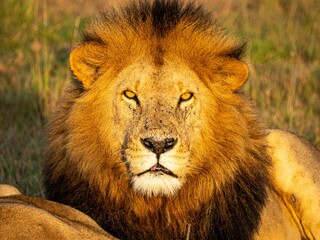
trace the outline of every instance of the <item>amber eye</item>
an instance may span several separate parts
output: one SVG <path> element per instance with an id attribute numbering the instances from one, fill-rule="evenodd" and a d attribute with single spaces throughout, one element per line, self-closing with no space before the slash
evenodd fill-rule
<path id="1" fill-rule="evenodd" d="M 180 103 L 183 102 L 190 100 L 193 96 L 193 93 L 189 92 L 187 92 L 185 93 L 180 96 L 180 100 L 179 101 Z"/>
<path id="2" fill-rule="evenodd" d="M 136 94 L 133 92 L 129 90 L 125 90 L 123 93 L 126 98 L 131 99 L 135 99 L 136 98 Z"/>

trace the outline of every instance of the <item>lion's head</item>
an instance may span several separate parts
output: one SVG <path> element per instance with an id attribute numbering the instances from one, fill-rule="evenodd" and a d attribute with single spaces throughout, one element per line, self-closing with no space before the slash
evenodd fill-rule
<path id="1" fill-rule="evenodd" d="M 257 213 L 263 204 L 268 161 L 265 151 L 265 136 L 248 102 L 237 90 L 246 82 L 248 75 L 247 65 L 241 60 L 244 45 L 232 38 L 228 38 L 214 22 L 211 16 L 201 8 L 188 4 L 184 6 L 177 1 L 155 1 L 151 4 L 144 2 L 131 5 L 121 11 L 104 14 L 90 25 L 84 34 L 82 43 L 71 52 L 70 67 L 76 79 L 68 87 L 48 128 L 48 144 L 45 154 L 44 176 L 46 191 L 49 198 L 74 206 L 89 214 L 109 231 L 119 237 L 127 237 L 132 234 L 143 238 L 155 233 L 151 230 L 169 224 L 173 230 L 167 234 L 178 237 L 185 236 L 189 226 L 199 221 L 203 225 L 197 227 L 205 237 L 212 228 L 209 218 L 217 218 L 217 222 L 225 222 L 229 232 L 231 223 L 227 218 L 227 212 L 234 208 L 232 201 L 243 202 L 243 207 L 232 221 L 247 221 L 255 223 L 259 217 Z M 221 235 L 226 234 L 221 226 L 217 228 Z M 136 226 L 128 229 L 124 223 Z M 212 201 L 217 201 L 216 211 Z M 235 195 L 241 188 L 241 196 Z M 198 220 L 199 214 L 204 216 L 202 220 Z"/>

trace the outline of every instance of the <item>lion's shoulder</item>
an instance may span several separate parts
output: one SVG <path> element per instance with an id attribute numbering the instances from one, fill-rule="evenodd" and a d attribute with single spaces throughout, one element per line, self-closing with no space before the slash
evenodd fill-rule
<path id="1" fill-rule="evenodd" d="M 320 177 L 319 173 L 320 165 L 320 152 L 316 148 L 306 141 L 291 133 L 280 130 L 270 130 L 268 135 L 269 151 L 269 155 L 271 156 L 273 167 L 271 171 L 271 175 L 272 185 L 274 189 L 284 202 L 288 209 L 291 215 L 296 221 L 302 231 L 307 236 L 312 239 L 311 234 L 316 238 L 320 238 L 320 232 L 319 228 L 320 224 L 320 215 L 315 213 L 320 213 Z"/>

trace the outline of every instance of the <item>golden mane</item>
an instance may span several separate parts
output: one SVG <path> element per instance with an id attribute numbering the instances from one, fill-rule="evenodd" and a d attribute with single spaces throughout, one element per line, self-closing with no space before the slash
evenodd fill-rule
<path id="1" fill-rule="evenodd" d="M 84 33 L 82 42 L 71 56 L 70 64 L 76 78 L 68 87 L 48 127 L 43 175 L 46 194 L 49 199 L 75 207 L 95 219 L 107 232 L 124 239 L 180 239 L 188 237 L 192 239 L 237 239 L 251 239 L 259 226 L 260 214 L 265 203 L 269 179 L 268 168 L 270 160 L 266 152 L 266 134 L 247 100 L 240 94 L 236 92 L 247 79 L 247 70 L 241 60 L 244 44 L 226 36 L 213 19 L 203 8 L 190 4 L 183 5 L 180 1 L 155 1 L 150 4 L 145 1 L 132 4 L 118 12 L 114 11 L 103 15 L 91 24 Z M 121 163 L 121 152 L 113 147 L 113 136 L 104 136 L 107 141 L 103 142 L 94 125 L 98 113 L 96 109 L 77 111 L 76 104 L 82 101 L 96 107 L 97 95 L 87 94 L 92 84 L 103 75 L 108 76 L 102 84 L 107 85 L 120 70 L 140 59 L 150 59 L 158 68 L 164 64 L 164 57 L 187 64 L 196 73 L 217 99 L 219 114 L 212 111 L 212 105 L 203 106 L 207 119 L 201 130 L 202 138 L 191 151 L 193 159 L 206 159 L 208 163 L 207 168 L 198 170 L 197 174 L 189 177 L 187 182 L 173 198 L 164 196 L 147 197 L 136 194 L 131 188 L 128 178 L 126 166 Z M 77 71 L 85 69 L 87 74 L 81 79 L 77 79 Z M 111 122 L 106 122 L 105 127 L 110 128 Z"/>

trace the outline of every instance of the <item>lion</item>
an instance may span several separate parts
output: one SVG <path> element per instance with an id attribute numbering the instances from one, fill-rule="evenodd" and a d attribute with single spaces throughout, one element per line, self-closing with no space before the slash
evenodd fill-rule
<path id="1" fill-rule="evenodd" d="M 183 3 L 177 0 L 156 0 L 131 3 L 126 7 L 103 14 L 84 31 L 82 42 L 70 53 L 70 68 L 75 79 L 67 85 L 48 126 L 43 167 L 43 183 L 47 200 L 35 200 L 44 202 L 40 209 L 55 202 L 61 206 L 67 205 L 89 216 L 101 226 L 106 233 L 121 239 L 320 239 L 320 201 L 319 152 L 308 144 L 289 133 L 278 130 L 266 130 L 250 102 L 240 90 L 248 78 L 249 70 L 243 59 L 246 44 L 226 35 L 216 23 L 211 13 L 192 3 Z M 6 225 L 14 224 L 7 219 Z M 70 220 L 65 214 L 62 219 Z M 11 212 L 19 212 L 12 207 Z"/>

